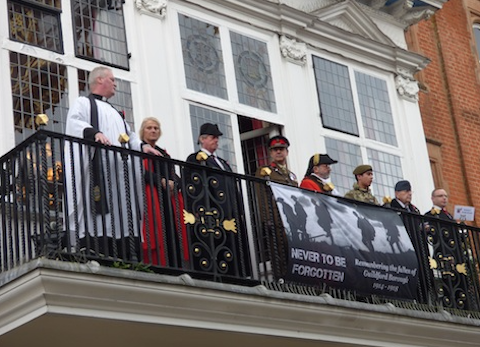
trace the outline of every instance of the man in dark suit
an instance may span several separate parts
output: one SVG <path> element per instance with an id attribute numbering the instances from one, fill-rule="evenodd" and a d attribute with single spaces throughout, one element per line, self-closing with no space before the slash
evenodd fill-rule
<path id="1" fill-rule="evenodd" d="M 219 137 L 223 135 L 216 124 L 209 123 L 205 123 L 201 126 L 198 140 L 198 144 L 200 144 L 201 148 L 200 150 L 196 152 L 189 155 L 186 161 L 189 162 L 196 163 L 223 170 L 227 171 L 232 172 L 230 165 L 223 159 L 214 155 L 215 152 L 218 148 Z"/>
<path id="2" fill-rule="evenodd" d="M 410 182 L 406 180 L 402 180 L 397 182 L 395 186 L 395 198 L 391 202 L 384 205 L 384 206 L 406 211 L 418 214 L 421 212 L 411 203 L 412 197 L 412 191 Z"/>
<path id="3" fill-rule="evenodd" d="M 239 186 L 240 182 L 236 178 L 224 173 L 233 171 L 227 161 L 214 155 L 218 147 L 219 137 L 223 135 L 216 124 L 206 123 L 201 126 L 198 141 L 200 145 L 200 150 L 189 155 L 186 161 L 204 166 L 210 169 L 186 167 L 183 173 L 186 186 L 185 192 L 186 198 L 187 216 L 190 239 L 190 245 L 194 269 L 199 271 L 241 277 L 245 277 L 250 275 L 249 263 L 248 243 L 244 221 L 243 200 Z"/>
<path id="4" fill-rule="evenodd" d="M 439 188 L 433 190 L 431 197 L 433 205 L 432 209 L 425 213 L 426 216 L 433 216 L 443 220 L 448 220 L 450 221 L 454 219 L 451 214 L 447 211 L 446 207 L 448 203 L 448 193 L 443 189 Z"/>

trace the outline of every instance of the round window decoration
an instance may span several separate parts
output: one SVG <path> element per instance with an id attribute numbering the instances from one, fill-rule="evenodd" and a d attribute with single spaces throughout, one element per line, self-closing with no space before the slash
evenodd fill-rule
<path id="1" fill-rule="evenodd" d="M 208 39 L 203 36 L 199 35 L 192 35 L 187 38 L 186 43 L 186 50 L 188 59 L 193 66 L 197 68 L 197 69 L 206 73 L 213 73 L 218 70 L 219 64 L 220 62 L 218 54 L 214 46 L 210 43 Z"/>
<path id="2" fill-rule="evenodd" d="M 239 54 L 238 60 L 238 64 L 240 73 L 244 81 L 250 86 L 255 88 L 259 88 L 266 87 L 268 80 L 267 68 L 263 61 L 262 57 L 258 54 L 254 52 L 249 51 L 245 51 Z"/>

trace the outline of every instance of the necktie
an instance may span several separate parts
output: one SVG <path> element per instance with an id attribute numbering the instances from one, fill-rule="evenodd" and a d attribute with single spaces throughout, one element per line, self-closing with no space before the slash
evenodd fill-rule
<path id="1" fill-rule="evenodd" d="M 445 214 L 446 214 L 449 219 L 453 219 L 453 218 L 449 212 L 444 208 L 442 209 Z"/>
<path id="2" fill-rule="evenodd" d="M 215 161 L 219 167 L 223 170 L 225 170 L 225 168 L 223 164 L 216 156 L 212 154 L 211 156 Z"/>

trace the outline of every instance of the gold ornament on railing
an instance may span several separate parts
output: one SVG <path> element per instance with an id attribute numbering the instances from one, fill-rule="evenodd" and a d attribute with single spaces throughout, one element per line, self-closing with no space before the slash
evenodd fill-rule
<path id="1" fill-rule="evenodd" d="M 37 126 L 46 126 L 48 124 L 49 118 L 46 114 L 37 114 L 35 118 L 35 122 Z"/>
<path id="2" fill-rule="evenodd" d="M 121 135 L 120 133 L 118 140 L 121 144 L 125 144 L 129 142 L 129 137 L 126 133 L 122 133 Z"/>
<path id="3" fill-rule="evenodd" d="M 203 151 L 199 151 L 196 156 L 196 160 L 200 162 L 206 161 L 208 159 L 208 155 L 204 152 Z"/>
<path id="4" fill-rule="evenodd" d="M 191 225 L 195 224 L 195 216 L 191 213 L 184 209 L 183 212 L 184 220 L 184 224 L 191 224 Z"/>
<path id="5" fill-rule="evenodd" d="M 236 222 L 235 218 L 230 220 L 224 220 L 223 223 L 223 228 L 227 231 L 232 231 L 233 233 L 237 233 Z"/>

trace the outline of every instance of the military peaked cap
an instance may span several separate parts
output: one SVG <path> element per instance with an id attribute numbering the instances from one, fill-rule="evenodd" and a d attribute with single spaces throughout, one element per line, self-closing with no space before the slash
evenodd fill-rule
<path id="1" fill-rule="evenodd" d="M 275 136 L 269 139 L 268 144 L 269 149 L 278 148 L 287 148 L 291 145 L 290 144 L 287 138 L 283 136 L 279 135 L 277 136 Z"/>

